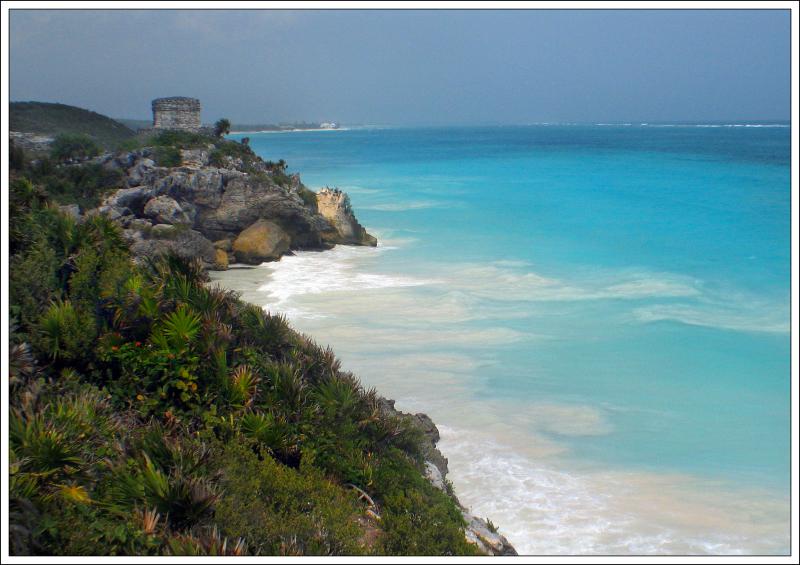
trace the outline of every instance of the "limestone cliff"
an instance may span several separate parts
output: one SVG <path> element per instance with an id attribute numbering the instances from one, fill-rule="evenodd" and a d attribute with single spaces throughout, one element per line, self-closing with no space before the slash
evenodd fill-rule
<path id="1" fill-rule="evenodd" d="M 317 206 L 319 213 L 335 227 L 339 238 L 341 238 L 343 243 L 362 245 L 377 246 L 377 239 L 366 232 L 356 219 L 353 213 L 348 195 L 337 189 L 332 189 L 325 187 L 316 194 Z"/>
<path id="2" fill-rule="evenodd" d="M 356 220 L 347 195 L 337 190 L 323 190 L 315 199 L 308 196 L 313 193 L 302 184 L 298 175 L 288 175 L 253 155 L 245 162 L 240 158 L 213 159 L 214 144 L 205 147 L 182 150 L 179 166 L 158 166 L 158 149 L 148 148 L 101 157 L 97 161 L 107 168 L 119 170 L 122 174 L 124 187 L 107 195 L 100 206 L 89 212 L 106 214 L 120 223 L 135 255 L 148 256 L 169 250 L 185 256 L 198 257 L 210 269 L 220 269 L 233 262 L 257 263 L 278 259 L 283 255 L 299 249 L 327 249 L 336 244 L 375 246 L 377 242 Z M 218 241 L 239 242 L 224 248 L 211 244 Z"/>

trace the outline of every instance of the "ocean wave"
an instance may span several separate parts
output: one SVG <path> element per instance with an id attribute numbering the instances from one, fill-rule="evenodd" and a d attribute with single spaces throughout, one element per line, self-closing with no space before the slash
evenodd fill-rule
<path id="1" fill-rule="evenodd" d="M 373 256 L 387 250 L 386 247 L 366 247 L 336 246 L 333 250 L 322 252 L 299 252 L 293 256 L 285 256 L 278 262 L 266 263 L 261 266 L 268 281 L 257 289 L 266 294 L 275 306 L 279 307 L 293 296 L 329 292 L 356 291 L 426 285 L 432 281 L 404 276 L 364 272 L 357 268 L 356 259 Z"/>
<path id="2" fill-rule="evenodd" d="M 634 317 L 642 322 L 648 323 L 664 321 L 676 322 L 688 325 L 717 328 L 736 331 L 774 333 L 788 333 L 790 329 L 790 323 L 788 307 L 784 310 L 775 305 L 765 304 L 760 307 L 744 306 L 747 302 L 732 301 L 728 304 L 710 304 L 702 301 L 696 304 L 660 304 L 636 308 L 633 312 Z"/>
<path id="3" fill-rule="evenodd" d="M 622 300 L 661 297 L 684 297 L 697 296 L 700 292 L 697 281 L 690 277 L 668 273 L 640 271 L 596 272 L 568 281 L 563 279 L 542 275 L 524 268 L 526 264 L 493 262 L 489 264 L 479 263 L 467 263 L 448 266 L 447 286 L 472 292 L 477 296 L 503 301 L 579 301 L 617 299 Z"/>
<path id="4" fill-rule="evenodd" d="M 361 205 L 359 209 L 377 211 L 386 211 L 395 212 L 444 207 L 448 204 L 442 201 L 424 200 L 417 200 L 419 201 L 399 202 Z"/>
<path id="5" fill-rule="evenodd" d="M 474 512 L 490 518 L 523 555 L 658 554 L 780 554 L 787 551 L 789 542 L 788 516 L 789 503 L 776 493 L 742 489 L 686 476 L 638 471 L 563 471 L 565 463 L 524 455 L 511 445 L 498 442 L 495 437 L 482 437 L 473 430 L 440 425 L 441 440 L 439 445 L 449 460 L 450 477 L 458 486 L 459 499 Z"/>

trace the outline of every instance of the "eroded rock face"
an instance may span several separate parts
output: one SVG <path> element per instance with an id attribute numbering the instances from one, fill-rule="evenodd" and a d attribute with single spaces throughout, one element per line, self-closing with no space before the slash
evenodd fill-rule
<path id="1" fill-rule="evenodd" d="M 201 236 L 204 242 L 229 241 L 221 249 L 227 253 L 227 259 L 255 263 L 276 259 L 294 249 L 327 249 L 336 244 L 376 245 L 376 241 L 356 220 L 346 194 L 336 190 L 323 190 L 318 197 L 309 199 L 310 191 L 303 186 L 298 175 L 278 177 L 262 160 L 245 168 L 241 161 L 229 161 L 223 167 L 211 166 L 210 157 L 214 145 L 202 148 L 182 150 L 183 165 L 170 168 L 157 166 L 153 159 L 153 149 L 146 148 L 116 155 L 105 155 L 98 160 L 103 166 L 123 172 L 123 188 L 107 195 L 99 207 L 89 212 L 104 214 L 117 221 L 127 230 L 140 232 L 138 236 L 131 233 L 125 237 L 135 242 L 134 253 L 153 254 L 157 249 L 174 245 L 152 241 L 170 241 L 167 226 L 182 225 Z M 247 229 L 262 220 L 271 222 L 270 237 L 262 235 L 258 244 L 249 235 L 241 239 L 239 252 L 235 252 L 232 245 Z M 203 253 L 200 257 L 208 268 L 223 268 L 223 262 L 216 252 L 208 254 L 208 245 L 191 247 Z"/>
<path id="2" fill-rule="evenodd" d="M 183 227 L 164 224 L 155 224 L 146 232 L 136 232 L 140 235 L 127 236 L 133 239 L 130 249 L 135 256 L 140 258 L 157 256 L 168 252 L 172 252 L 187 259 L 199 259 L 206 266 L 213 267 L 216 260 L 216 251 L 212 243 L 203 236 L 200 232 Z M 125 233 L 137 231 L 129 229 Z"/>
<path id="3" fill-rule="evenodd" d="M 159 196 L 150 199 L 144 207 L 143 212 L 144 216 L 158 223 L 167 224 L 191 224 L 193 219 L 181 206 L 177 201 L 167 196 Z"/>
<path id="4" fill-rule="evenodd" d="M 289 250 L 291 240 L 281 227 L 272 221 L 260 219 L 239 234 L 233 243 L 232 248 L 238 262 L 250 264 L 259 264 L 263 262 L 276 260 Z"/>
<path id="5" fill-rule="evenodd" d="M 337 189 L 324 188 L 317 193 L 317 208 L 320 214 L 331 223 L 336 230 L 339 239 L 338 243 L 377 246 L 377 239 L 368 233 L 358 222 L 353 213 L 348 195 Z"/>

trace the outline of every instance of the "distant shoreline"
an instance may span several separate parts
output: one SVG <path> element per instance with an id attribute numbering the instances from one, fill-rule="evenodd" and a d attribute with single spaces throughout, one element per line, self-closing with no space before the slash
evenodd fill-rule
<path id="1" fill-rule="evenodd" d="M 295 128 L 291 129 L 271 130 L 254 130 L 232 131 L 228 135 L 239 134 L 268 133 L 274 133 L 278 134 L 283 133 L 310 132 L 324 132 L 347 131 L 351 128 Z"/>

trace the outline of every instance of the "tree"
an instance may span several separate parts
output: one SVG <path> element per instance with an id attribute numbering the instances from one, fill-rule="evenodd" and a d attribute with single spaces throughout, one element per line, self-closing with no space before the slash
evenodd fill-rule
<path id="1" fill-rule="evenodd" d="M 78 160 L 84 160 L 99 155 L 101 149 L 90 136 L 83 134 L 61 134 L 56 137 L 51 146 L 51 156 L 55 159 L 62 162 L 70 162 Z"/>
<path id="2" fill-rule="evenodd" d="M 214 132 L 216 137 L 221 137 L 229 133 L 230 133 L 230 129 L 231 125 L 229 120 L 225 118 L 222 118 L 215 123 L 215 127 Z"/>

